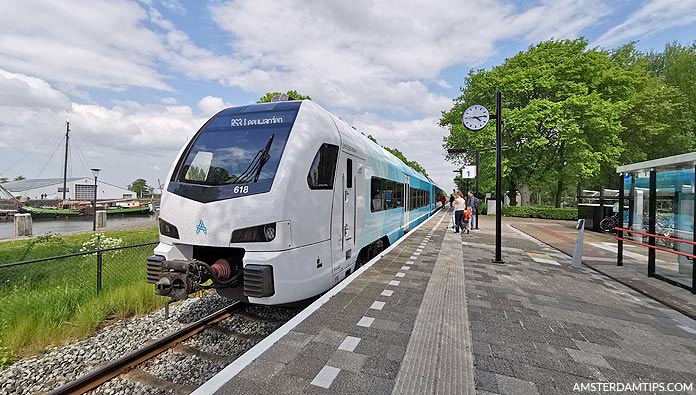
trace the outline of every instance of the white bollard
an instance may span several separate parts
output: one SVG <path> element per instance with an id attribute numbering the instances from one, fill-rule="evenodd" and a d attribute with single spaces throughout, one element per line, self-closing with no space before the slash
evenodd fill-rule
<path id="1" fill-rule="evenodd" d="M 105 228 L 107 225 L 107 212 L 103 210 L 98 210 L 96 213 L 97 217 L 96 218 L 96 227 L 97 229 L 101 228 Z"/>
<path id="2" fill-rule="evenodd" d="M 32 221 L 31 214 L 27 213 L 23 214 L 15 214 L 14 219 L 14 232 L 15 236 L 32 236 Z"/>
<path id="3" fill-rule="evenodd" d="M 581 268 L 582 266 L 583 243 L 584 235 L 584 227 L 585 219 L 579 219 L 575 228 L 579 230 L 572 259 L 572 266 L 575 268 Z"/>

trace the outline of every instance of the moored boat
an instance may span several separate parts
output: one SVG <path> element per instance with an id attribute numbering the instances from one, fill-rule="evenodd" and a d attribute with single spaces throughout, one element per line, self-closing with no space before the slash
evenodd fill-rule
<path id="1" fill-rule="evenodd" d="M 151 204 L 143 204 L 136 200 L 137 201 L 126 201 L 104 202 L 97 203 L 97 211 L 106 210 L 107 215 L 147 215 L 154 211 Z M 81 211 L 87 215 L 92 216 L 94 211 L 91 205 L 82 208 Z"/>
<path id="2" fill-rule="evenodd" d="M 18 213 L 18 211 L 16 210 L 10 210 L 0 209 L 0 221 L 10 221 L 14 220 L 14 214 Z"/>
<path id="3" fill-rule="evenodd" d="M 85 214 L 80 210 L 74 209 L 61 209 L 59 208 L 41 207 L 23 206 L 19 209 L 21 213 L 30 213 L 32 216 L 32 218 L 45 218 L 68 217 L 79 217 Z"/>

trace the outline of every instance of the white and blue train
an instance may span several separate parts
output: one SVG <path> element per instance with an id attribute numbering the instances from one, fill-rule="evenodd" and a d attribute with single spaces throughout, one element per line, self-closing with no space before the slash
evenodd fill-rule
<path id="1" fill-rule="evenodd" d="M 317 296 L 328 290 L 437 210 L 439 196 L 444 192 L 428 178 L 409 167 L 396 157 L 312 101 L 279 101 L 225 109 L 212 117 L 182 149 L 170 172 L 161 204 L 159 224 L 160 242 L 148 262 L 148 281 L 155 284 L 157 294 L 180 300 L 201 289 L 215 288 L 221 296 L 256 304 L 289 304 Z"/>

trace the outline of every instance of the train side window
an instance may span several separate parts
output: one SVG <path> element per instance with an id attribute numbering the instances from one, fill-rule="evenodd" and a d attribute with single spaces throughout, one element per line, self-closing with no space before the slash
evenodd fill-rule
<path id="1" fill-rule="evenodd" d="M 353 167 L 352 163 L 352 159 L 348 158 L 347 161 L 347 173 L 346 188 L 352 188 L 353 180 L 352 171 Z"/>
<path id="2" fill-rule="evenodd" d="M 338 146 L 324 143 L 319 149 L 315 156 L 307 177 L 307 181 L 310 189 L 319 190 L 333 189 L 338 152 Z"/>
<path id="3" fill-rule="evenodd" d="M 382 179 L 377 177 L 371 177 L 371 212 L 383 211 L 383 203 L 384 202 L 382 190 Z"/>
<path id="4" fill-rule="evenodd" d="M 382 182 L 383 187 L 384 191 L 385 203 L 385 209 L 388 210 L 392 208 L 393 202 L 393 183 L 391 180 L 385 179 Z"/>
<path id="5" fill-rule="evenodd" d="M 393 182 L 393 193 L 392 200 L 393 198 L 393 203 L 392 207 L 394 208 L 398 208 L 403 206 L 402 196 L 403 188 L 403 183 Z"/>

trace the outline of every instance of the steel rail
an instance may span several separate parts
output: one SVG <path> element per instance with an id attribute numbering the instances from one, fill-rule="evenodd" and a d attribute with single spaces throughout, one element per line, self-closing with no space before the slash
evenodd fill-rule
<path id="1" fill-rule="evenodd" d="M 657 239 L 661 239 L 673 241 L 692 245 L 696 245 L 696 242 L 684 239 L 682 239 L 666 236 L 639 231 L 622 228 L 616 227 L 613 229 L 625 232 L 638 234 L 649 237 L 654 237 Z"/>
<path id="2" fill-rule="evenodd" d="M 208 326 L 228 318 L 247 305 L 238 301 L 237 303 L 220 310 L 165 336 L 142 348 L 132 351 L 108 364 L 85 374 L 70 382 L 49 392 L 48 395 L 73 395 L 82 394 L 93 389 L 133 367 L 148 360 L 198 333 Z"/>
<path id="3" fill-rule="evenodd" d="M 620 238 L 616 236 L 614 238 L 617 240 L 636 245 L 649 248 L 650 249 L 658 250 L 678 255 L 686 257 L 692 259 L 696 259 L 696 256 L 671 249 L 659 246 L 654 246 L 650 245 L 624 238 Z"/>

